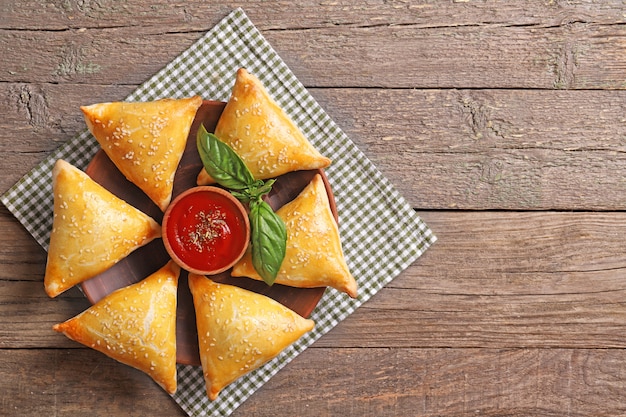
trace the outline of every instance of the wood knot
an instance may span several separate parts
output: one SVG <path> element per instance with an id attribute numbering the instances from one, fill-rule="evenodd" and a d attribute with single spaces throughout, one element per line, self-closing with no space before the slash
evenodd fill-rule
<path id="1" fill-rule="evenodd" d="M 35 128 L 41 128 L 47 126 L 50 116 L 48 104 L 45 95 L 44 90 L 39 86 L 29 84 L 25 84 L 16 88 L 12 94 L 16 99 L 18 108 L 22 108 L 25 113 L 29 124 Z"/>

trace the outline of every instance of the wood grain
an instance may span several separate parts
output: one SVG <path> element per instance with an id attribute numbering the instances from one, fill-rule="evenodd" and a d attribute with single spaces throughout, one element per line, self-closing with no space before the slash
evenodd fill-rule
<path id="1" fill-rule="evenodd" d="M 318 87 L 455 88 L 622 89 L 626 87 L 622 75 L 626 67 L 626 59 L 617 51 L 624 48 L 625 25 L 600 23 L 577 18 L 552 25 L 538 24 L 477 24 L 425 27 L 413 24 L 392 24 L 357 26 L 337 25 L 325 27 L 290 28 L 286 30 L 268 30 L 265 34 L 268 40 L 294 70 L 305 85 Z M 137 84 L 143 82 L 196 41 L 202 32 L 197 30 L 169 31 L 159 26 L 116 26 L 65 30 L 28 30 L 0 29 L 0 42 L 5 52 L 5 58 L 0 66 L 0 82 L 74 82 L 84 84 Z M 354 61 L 358 66 L 344 65 Z"/>
<path id="2" fill-rule="evenodd" d="M 202 0 L 189 0 L 182 3 L 154 0 L 147 4 L 140 2 L 104 0 L 98 2 L 75 0 L 47 4 L 45 8 L 36 0 L 24 0 L 3 5 L 0 27 L 4 29 L 61 30 L 87 28 L 100 28 L 130 26 L 158 27 L 172 32 L 196 28 L 200 31 L 208 30 L 235 7 L 243 7 L 257 27 L 265 31 L 318 27 L 378 25 L 420 25 L 424 27 L 450 27 L 478 25 L 543 26 L 554 26 L 577 21 L 604 24 L 613 24 L 626 21 L 623 12 L 623 3 L 619 0 L 567 1 L 560 0 L 537 2 L 499 0 L 484 2 L 461 1 L 434 3 L 427 1 L 406 2 L 395 0 L 384 2 L 323 1 L 303 0 L 285 7 L 279 2 L 257 0 L 249 1 L 243 5 L 232 2 L 208 3 Z"/>
<path id="3" fill-rule="evenodd" d="M 185 415 L 176 403 L 161 389 L 144 374 L 132 368 L 124 366 L 107 357 L 92 350 L 76 349 L 49 349 L 41 351 L 1 349 L 0 357 L 0 389 L 2 393 L 0 408 L 1 415 L 12 416 L 102 416 L 106 415 L 143 416 L 149 415 L 180 416 Z M 119 391 L 119 395 L 111 396 L 111 392 Z"/>
<path id="4" fill-rule="evenodd" d="M 626 353 L 619 349 L 396 349 L 383 348 L 362 349 L 318 348 L 313 347 L 304 352 L 299 359 L 291 363 L 234 412 L 233 416 L 333 416 L 340 414 L 359 416 L 403 415 L 438 416 L 516 416 L 616 416 L 626 412 L 623 397 Z M 16 384 L 5 378 L 1 379 L 2 409 L 14 415 L 67 415 L 78 416 L 111 415 L 140 416 L 150 415 L 179 416 L 185 415 L 169 397 L 138 371 L 121 365 L 95 352 L 81 349 L 48 350 L 46 357 L 29 350 L 0 350 L 0 375 L 20 374 L 20 383 Z"/>
<path id="5" fill-rule="evenodd" d="M 369 317 L 381 324 L 384 315 L 393 315 L 412 331 L 403 343 L 419 339 L 421 347 L 428 343 L 432 346 L 509 347 L 531 346 L 538 347 L 623 347 L 626 341 L 623 337 L 626 309 L 623 278 L 626 264 L 622 255 L 610 256 L 623 252 L 626 247 L 622 238 L 626 219 L 622 213 L 485 212 L 427 212 L 422 216 L 438 233 L 437 250 L 430 251 L 420 260 L 420 264 L 395 280 L 386 291 L 363 307 L 377 310 Z M 406 288 L 420 289 L 412 295 L 412 302 L 404 298 Z"/>
<path id="6" fill-rule="evenodd" d="M 282 416 L 335 416 L 341 414 L 360 416 L 477 416 L 607 416 L 622 415 L 626 410 L 622 399 L 624 363 L 624 352 L 620 350 L 546 349 L 339 349 L 313 349 L 306 350 L 301 360 L 293 363 L 242 406 L 235 415 Z M 293 385 L 299 386 L 296 392 L 298 401 L 293 401 Z M 273 399 L 272 404 L 262 401 L 269 396 Z M 315 383 L 320 379 L 326 382 L 322 385 Z M 313 375 L 309 379 L 302 375 Z"/>
<path id="7" fill-rule="evenodd" d="M 620 172 L 626 170 L 626 118 L 626 92 L 618 91 L 472 90 L 431 90 L 326 89 L 312 91 L 348 134 L 379 168 L 398 187 L 413 206 L 422 209 L 465 209 L 622 210 L 626 207 L 623 196 L 626 184 Z"/>
<path id="8" fill-rule="evenodd" d="M 251 2 L 72 0 L 46 2 L 20 0 L 0 3 L 0 188 L 2 193 L 55 148 L 85 129 L 79 105 L 122 99 L 200 37 L 235 7 L 241 7 L 327 112 L 394 185 L 435 232 L 439 240 L 424 256 L 274 377 L 236 411 L 235 416 L 535 416 L 625 416 L 626 273 L 626 115 L 626 17 L 623 0 L 540 1 L 303 1 L 290 3 L 255 0 Z M 184 416 L 183 411 L 145 375 L 54 333 L 50 327 L 86 309 L 89 303 L 76 287 L 53 301 L 44 294 L 42 283 L 46 254 L 4 207 L 0 209 L 0 415 L 41 416 Z"/>
<path id="9" fill-rule="evenodd" d="M 579 91 L 419 89 L 315 89 L 311 92 L 346 133 L 391 181 L 415 208 L 428 209 L 626 210 L 626 183 L 619 173 L 626 169 L 626 91 L 588 90 Z M 97 85 L 87 88 L 79 84 L 46 84 L 0 83 L 0 90 L 9 100 L 0 103 L 0 110 L 5 116 L 0 122 L 0 128 L 20 138 L 18 142 L 0 141 L 0 150 L 5 157 L 0 175 L 0 189 L 7 189 L 54 148 L 85 129 L 78 105 L 123 99 L 131 87 Z"/>

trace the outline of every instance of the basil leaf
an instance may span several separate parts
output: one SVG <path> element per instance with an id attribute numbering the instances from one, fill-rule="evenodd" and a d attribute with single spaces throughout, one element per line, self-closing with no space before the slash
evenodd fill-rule
<path id="1" fill-rule="evenodd" d="M 218 139 L 215 135 L 208 133 L 205 127 L 201 125 L 197 133 L 197 145 L 199 154 L 205 169 L 212 178 L 220 185 L 227 188 L 237 190 L 243 190 L 248 188 L 255 183 L 255 179 L 241 158 L 225 143 Z"/>
<path id="2" fill-rule="evenodd" d="M 256 180 L 254 184 L 245 189 L 241 190 L 230 190 L 230 193 L 243 203 L 246 204 L 250 203 L 252 201 L 261 199 L 262 197 L 270 192 L 275 181 L 274 178 L 266 181 Z"/>
<path id="3" fill-rule="evenodd" d="M 265 181 L 259 180 L 252 186 L 249 193 L 250 197 L 250 200 L 257 200 L 261 198 L 272 190 L 272 187 L 275 182 L 275 179 L 271 179 Z"/>
<path id="4" fill-rule="evenodd" d="M 244 204 L 247 204 L 252 200 L 249 192 L 246 190 L 239 191 L 235 190 L 230 190 L 229 192 L 236 198 L 241 202 Z"/>
<path id="5" fill-rule="evenodd" d="M 269 205 L 265 202 L 261 200 L 254 200 L 251 204 L 249 217 L 251 226 L 251 249 L 252 261 L 254 268 L 267 284 L 271 286 L 274 282 L 279 271 L 285 255 L 287 238 L 285 225 L 281 218 L 277 216 Z"/>

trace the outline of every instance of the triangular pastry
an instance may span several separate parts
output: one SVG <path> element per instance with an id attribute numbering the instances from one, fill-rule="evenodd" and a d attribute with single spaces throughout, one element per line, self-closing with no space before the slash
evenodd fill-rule
<path id="1" fill-rule="evenodd" d="M 193 297 L 196 316 L 200 356 L 208 395 L 211 400 L 215 400 L 223 388 L 240 377 L 266 363 L 314 327 L 314 322 L 299 315 L 271 298 L 231 285 L 216 283 L 201 275 L 189 274 L 189 286 Z"/>
<path id="2" fill-rule="evenodd" d="M 330 286 L 346 293 L 353 298 L 357 296 L 357 283 L 351 274 L 344 258 L 337 224 L 330 209 L 328 197 L 322 178 L 318 173 L 296 198 L 279 209 L 275 213 L 285 222 L 287 233 L 287 246 L 285 256 L 275 282 L 284 285 L 305 288 Z M 261 280 L 252 263 L 250 249 L 233 268 L 232 276 L 241 277 L 243 276 Z"/>
<path id="3" fill-rule="evenodd" d="M 242 68 L 238 70 L 231 96 L 216 126 L 215 135 L 222 141 L 229 145 L 245 162 L 255 179 L 273 178 L 291 171 L 325 168 L 330 165 L 331 160 L 323 156 L 315 149 L 281 107 L 273 100 L 259 80 L 259 79 Z M 204 168 L 197 177 L 198 185 L 206 185 L 214 182 Z"/>
<path id="4" fill-rule="evenodd" d="M 54 215 L 44 280 L 45 291 L 50 297 L 54 297 L 73 286 L 90 278 L 108 269 L 136 249 L 161 236 L 161 227 L 153 219 L 114 195 L 93 180 L 85 173 L 63 160 L 58 160 L 52 170 L 54 202 Z"/>
<path id="5" fill-rule="evenodd" d="M 139 282 L 114 291 L 83 312 L 64 322 L 53 326 L 54 330 L 63 334 L 75 341 L 99 351 L 120 362 L 140 370 L 147 374 L 170 394 L 174 393 L 177 387 L 176 372 L 176 324 L 177 284 L 181 268 L 171 261 L 158 271 Z"/>
<path id="6" fill-rule="evenodd" d="M 171 201 L 174 177 L 186 145 L 190 129 L 198 109 L 202 103 L 202 98 L 196 97 L 181 99 L 164 99 L 147 102 L 116 102 L 95 104 L 81 107 L 89 129 L 111 160 L 126 178 L 142 190 L 164 211 Z"/>

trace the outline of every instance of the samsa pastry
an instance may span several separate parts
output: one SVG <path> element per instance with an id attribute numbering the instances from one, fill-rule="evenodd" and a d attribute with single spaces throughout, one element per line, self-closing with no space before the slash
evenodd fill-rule
<path id="1" fill-rule="evenodd" d="M 101 103 L 81 107 L 89 129 L 111 160 L 126 178 L 142 190 L 163 212 L 171 200 L 175 173 L 182 157 L 187 141 L 190 129 L 198 109 L 202 103 L 202 98 L 196 97 L 181 99 L 164 99 L 147 102 L 123 102 Z"/>
<path id="2" fill-rule="evenodd" d="M 52 170 L 54 202 L 54 215 L 44 279 L 45 291 L 50 297 L 54 297 L 73 286 L 103 272 L 138 248 L 161 236 L 161 228 L 156 221 L 129 204 L 117 197 L 93 180 L 85 173 L 63 160 L 58 160 Z"/>
<path id="3" fill-rule="evenodd" d="M 216 283 L 201 275 L 189 274 L 189 286 L 194 299 L 200 356 L 208 395 L 211 400 L 215 400 L 222 389 L 233 381 L 266 363 L 314 327 L 314 322 L 301 316 L 270 298 L 235 286 Z"/>
<path id="4" fill-rule="evenodd" d="M 99 351 L 120 362 L 140 370 L 147 374 L 171 395 L 177 390 L 176 369 L 176 321 L 177 287 L 180 269 L 176 264 L 171 261 L 158 271 L 139 282 L 114 291 L 83 312 L 65 322 L 52 326 L 55 331 L 65 334 L 68 338 Z"/>
<path id="5" fill-rule="evenodd" d="M 277 210 L 276 214 L 283 220 L 286 226 L 287 236 L 286 254 L 276 279 L 275 283 L 296 287 L 304 288 L 329 286 L 346 293 L 353 298 L 357 296 L 357 284 L 346 263 L 343 253 L 337 224 L 330 209 L 328 197 L 322 178 L 318 173 L 313 179 L 295 199 Z M 248 277 L 258 280 L 263 280 L 253 267 L 250 249 L 233 268 L 232 277 Z"/>
<path id="6" fill-rule="evenodd" d="M 256 179 L 264 179 L 273 178 L 291 171 L 325 168 L 330 165 L 331 160 L 323 156 L 315 149 L 285 112 L 271 97 L 257 78 L 242 68 L 238 70 L 231 96 L 218 122 L 214 133 L 219 139 L 227 144 L 240 156 Z M 197 185 L 206 185 L 214 182 L 204 168 L 197 177 Z"/>

